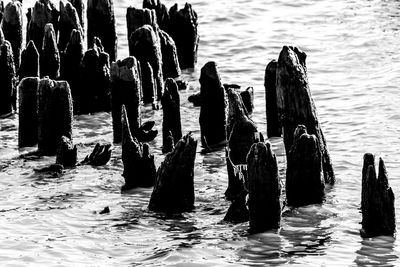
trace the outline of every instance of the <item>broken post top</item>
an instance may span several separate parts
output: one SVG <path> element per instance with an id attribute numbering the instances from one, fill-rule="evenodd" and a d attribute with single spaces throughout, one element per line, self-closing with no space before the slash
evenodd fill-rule
<path id="1" fill-rule="evenodd" d="M 143 9 L 138 9 L 134 7 L 128 7 L 126 17 L 127 21 L 128 37 L 139 28 L 145 25 L 150 25 L 156 32 L 158 28 L 157 19 L 156 15 L 155 10 L 145 8 Z"/>
<path id="2" fill-rule="evenodd" d="M 83 38 L 82 34 L 79 30 L 73 29 L 71 33 L 71 35 L 69 41 L 66 46 L 65 52 L 68 54 L 68 51 L 72 51 L 71 50 L 80 52 L 78 53 L 83 56 L 84 52 L 83 42 Z"/>
<path id="3" fill-rule="evenodd" d="M 56 8 L 52 2 L 48 0 L 39 0 L 37 1 L 36 1 L 31 14 L 31 22 L 37 26 L 42 28 L 48 23 L 54 22 L 58 20 L 58 16 L 59 16 L 58 12 Z"/>
<path id="4" fill-rule="evenodd" d="M 18 1 L 11 1 L 6 5 L 3 16 L 3 22 L 1 23 L 8 23 L 12 25 L 22 25 L 22 4 Z"/>
<path id="5" fill-rule="evenodd" d="M 74 6 L 69 2 L 60 1 L 60 21 L 62 21 L 66 23 L 69 23 L 75 29 L 82 31 L 82 28 L 80 23 L 78 14 Z"/>
<path id="6" fill-rule="evenodd" d="M 209 61 L 202 67 L 200 76 L 200 80 L 199 80 L 201 85 L 207 85 L 207 87 L 211 87 L 214 86 L 222 89 L 222 85 L 218 70 L 217 65 L 214 61 Z M 200 91 L 204 93 L 204 90 Z"/>
<path id="7" fill-rule="evenodd" d="M 117 78 L 123 81 L 136 81 L 139 83 L 140 78 L 139 75 L 138 67 L 138 63 L 135 57 L 131 56 L 121 60 L 116 61 L 118 62 L 112 62 L 110 72 L 111 76 L 111 80 L 115 80 Z"/>

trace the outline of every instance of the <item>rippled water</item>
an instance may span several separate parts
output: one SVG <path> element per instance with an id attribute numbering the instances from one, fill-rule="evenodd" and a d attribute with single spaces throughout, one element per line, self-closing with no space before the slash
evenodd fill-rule
<path id="1" fill-rule="evenodd" d="M 152 189 L 137 189 L 121 195 L 120 188 L 123 183 L 122 173 L 121 148 L 115 144 L 111 161 L 107 166 L 97 167 L 82 166 L 67 171 L 60 177 L 36 174 L 33 169 L 53 163 L 55 157 L 45 157 L 38 160 L 23 160 L 15 157 L 34 148 L 19 150 L 17 146 L 18 117 L 0 120 L 0 265 L 82 265 L 99 266 L 122 265 L 174 265 L 187 266 L 288 264 L 315 265 L 355 265 L 372 264 L 400 266 L 400 245 L 398 240 L 390 237 L 364 239 L 359 236 L 361 217 L 359 210 L 360 202 L 362 155 L 368 151 L 384 158 L 395 197 L 400 195 L 399 138 L 400 120 L 400 56 L 398 52 L 400 21 L 400 1 L 337 0 L 265 1 L 222 0 L 218 1 L 194 0 L 192 4 L 199 15 L 201 41 L 197 68 L 192 72 L 185 71 L 182 76 L 190 82 L 190 89 L 181 93 L 182 128 L 199 136 L 198 109 L 191 106 L 186 97 L 198 90 L 199 69 L 209 60 L 217 61 L 223 83 L 235 83 L 255 88 L 255 110 L 253 117 L 262 132 L 266 130 L 263 80 L 265 66 L 272 59 L 277 59 L 282 45 L 295 45 L 306 51 L 310 86 L 332 157 L 338 183 L 327 191 L 326 203 L 284 211 L 281 230 L 248 236 L 246 223 L 233 225 L 221 222 L 230 203 L 223 198 L 228 178 L 223 151 L 205 155 L 197 154 L 195 169 L 195 184 L 196 202 L 194 211 L 169 218 L 146 210 Z M 110 113 L 75 116 L 74 142 L 78 144 L 79 160 L 88 154 L 97 141 L 113 141 Z M 125 16 L 127 5 L 141 7 L 141 1 L 115 1 L 119 42 L 119 58 L 128 56 Z M 270 140 L 278 157 L 281 178 L 284 179 L 285 167 L 284 149 L 280 138 Z M 160 132 L 162 111 L 151 111 L 147 107 L 143 109 L 144 120 L 155 119 Z M 160 149 L 162 143 L 160 134 L 151 144 L 158 164 L 164 159 Z M 106 206 L 110 207 L 110 214 L 103 215 L 97 214 Z M 24 1 L 24 8 L 32 6 L 33 0 Z M 163 1 L 169 8 L 175 1 Z M 395 212 L 400 215 L 398 203 Z"/>

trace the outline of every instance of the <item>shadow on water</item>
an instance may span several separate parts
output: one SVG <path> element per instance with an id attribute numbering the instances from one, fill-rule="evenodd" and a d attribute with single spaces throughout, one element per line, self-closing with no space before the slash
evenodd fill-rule
<path id="1" fill-rule="evenodd" d="M 359 266 L 371 265 L 390 266 L 396 266 L 396 262 L 399 257 L 394 249 L 395 245 L 395 238 L 390 236 L 381 236 L 373 238 L 366 238 L 361 241 L 361 245 L 360 249 L 356 251 L 357 256 L 353 262 Z"/>

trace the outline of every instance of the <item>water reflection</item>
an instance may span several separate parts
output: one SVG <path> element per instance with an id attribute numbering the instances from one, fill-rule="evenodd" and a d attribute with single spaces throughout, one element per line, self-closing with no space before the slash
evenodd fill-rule
<path id="1" fill-rule="evenodd" d="M 389 266 L 396 266 L 396 260 L 399 258 L 397 254 L 394 249 L 395 243 L 395 238 L 388 236 L 380 236 L 375 238 L 366 238 L 361 241 L 361 245 L 360 249 L 356 251 L 357 255 L 354 261 L 358 266 L 372 265 Z"/>

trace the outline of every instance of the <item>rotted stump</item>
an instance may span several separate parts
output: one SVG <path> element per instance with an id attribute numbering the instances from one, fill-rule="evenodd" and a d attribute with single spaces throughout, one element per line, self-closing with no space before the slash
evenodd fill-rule
<path id="1" fill-rule="evenodd" d="M 55 79 L 59 77 L 60 73 L 60 56 L 59 51 L 57 46 L 56 37 L 53 25 L 49 23 L 45 27 L 45 32 L 43 42 L 42 52 L 40 58 L 40 73 L 42 77 L 48 76 L 51 79 Z"/>
<path id="2" fill-rule="evenodd" d="M 221 83 L 221 82 L 216 63 L 211 61 L 205 64 L 201 70 L 200 81 L 200 91 L 201 105 L 199 121 L 200 123 L 201 137 L 201 141 L 203 148 L 211 150 L 216 147 L 223 147 L 226 143 L 226 114 L 225 116 L 226 102 L 225 91 Z"/>
<path id="3" fill-rule="evenodd" d="M 0 115 L 3 115 L 11 113 L 16 109 L 16 89 L 14 85 L 14 80 L 16 79 L 16 75 L 12 49 L 10 42 L 5 40 L 0 47 Z"/>
<path id="4" fill-rule="evenodd" d="M 13 53 L 14 62 L 16 71 L 18 71 L 20 63 L 20 59 L 22 46 L 23 36 L 22 25 L 23 17 L 22 10 L 22 6 L 21 2 L 15 0 L 10 2 L 5 6 L 3 18 L 1 21 L 1 27 L 3 31 L 5 39 L 10 42 L 12 47 Z"/>
<path id="5" fill-rule="evenodd" d="M 67 1 L 71 2 L 77 13 L 81 27 L 84 33 L 85 29 L 85 17 L 86 13 L 85 10 L 85 6 L 83 0 L 69 0 Z"/>
<path id="6" fill-rule="evenodd" d="M 38 104 L 38 150 L 41 155 L 55 155 L 62 136 L 72 139 L 73 110 L 71 92 L 68 83 L 65 81 L 55 81 L 46 77 L 41 80 L 39 85 Z"/>
<path id="7" fill-rule="evenodd" d="M 19 70 L 19 79 L 21 80 L 26 77 L 40 77 L 40 58 L 39 53 L 33 41 L 31 39 L 27 45 L 25 49 L 22 51 L 21 58 L 21 62 Z"/>
<path id="8" fill-rule="evenodd" d="M 387 172 L 384 162 L 380 157 L 379 162 L 379 169 L 378 178 L 376 175 L 374 157 L 372 154 L 368 153 L 364 155 L 364 160 L 362 174 L 362 194 L 361 196 L 362 200 L 361 204 L 362 216 L 362 226 L 361 235 L 364 237 L 372 237 L 380 235 L 394 236 L 396 230 L 395 209 L 395 198 L 392 190 L 389 186 Z"/>
<path id="9" fill-rule="evenodd" d="M 58 26 L 59 12 L 55 6 L 52 1 L 44 0 L 37 0 L 33 8 L 28 8 L 27 19 L 27 35 L 26 40 L 27 44 L 31 39 L 37 48 L 41 51 L 45 30 L 45 25 L 49 23 L 53 24 L 54 29 L 57 33 Z"/>
<path id="10" fill-rule="evenodd" d="M 56 160 L 56 164 L 62 165 L 64 168 L 67 167 L 73 167 L 76 165 L 77 161 L 77 149 L 76 145 L 73 145 L 73 143 L 71 139 L 65 136 L 62 136 L 60 142 L 59 146 L 57 150 Z"/>
<path id="11" fill-rule="evenodd" d="M 226 156 L 228 175 L 228 187 L 225 193 L 226 198 L 229 200 L 233 200 L 243 195 L 247 194 L 243 184 L 247 182 L 247 164 L 246 157 L 252 145 L 259 140 L 259 136 L 256 125 L 249 117 L 245 107 L 238 93 L 233 89 L 228 87 L 226 90 L 229 102 L 227 130 L 228 142 L 226 150 Z"/>
<path id="12" fill-rule="evenodd" d="M 276 157 L 271 148 L 271 144 L 260 142 L 252 145 L 252 146 L 247 156 L 248 174 L 248 186 L 249 196 L 248 201 L 250 224 L 250 232 L 254 233 L 263 232 L 272 229 L 276 229 L 280 227 L 281 213 L 281 206 L 280 202 L 281 188 Z"/>
<path id="13" fill-rule="evenodd" d="M 305 125 L 299 125 L 296 129 L 294 135 L 294 141 L 287 157 L 286 186 L 286 194 L 287 204 L 291 206 L 301 206 L 322 203 L 325 195 L 324 191 L 325 185 L 322 175 L 322 166 L 321 153 L 318 140 L 316 136 L 312 134 L 308 134 Z"/>
<path id="14" fill-rule="evenodd" d="M 167 154 L 157 171 L 155 185 L 150 200 L 149 209 L 153 211 L 172 213 L 178 213 L 190 211 L 194 208 L 194 202 L 195 198 L 194 189 L 194 164 L 195 160 L 197 143 L 189 133 L 182 138 L 176 145 L 173 151 Z"/>
<path id="15" fill-rule="evenodd" d="M 112 0 L 88 0 L 87 5 L 87 27 L 88 49 L 93 47 L 93 43 L 94 37 L 98 37 L 102 42 L 104 46 L 104 51 L 109 54 L 110 60 L 113 63 L 117 58 L 117 37 L 115 25 L 115 20 L 113 2 Z"/>
<path id="16" fill-rule="evenodd" d="M 82 34 L 80 31 L 73 29 L 70 38 L 68 42 L 65 51 L 61 55 L 61 65 L 60 67 L 61 79 L 65 80 L 69 83 L 73 100 L 74 110 L 78 111 L 80 106 L 84 104 L 80 102 L 82 101 L 81 92 L 87 89 L 81 87 L 81 64 L 84 54 L 84 47 Z"/>
<path id="17" fill-rule="evenodd" d="M 265 70 L 264 84 L 265 90 L 266 113 L 267 123 L 267 137 L 280 137 L 282 134 L 282 127 L 278 117 L 277 96 L 276 79 L 277 61 L 273 60 L 269 62 Z"/>
<path id="18" fill-rule="evenodd" d="M 150 25 L 144 25 L 136 30 L 130 37 L 129 53 L 136 58 L 141 62 L 149 62 L 153 70 L 153 74 L 156 82 L 157 94 L 157 100 L 160 100 L 162 95 L 164 86 L 164 82 L 162 70 L 162 57 L 161 52 L 160 43 L 157 36 L 153 29 Z"/>
<path id="19" fill-rule="evenodd" d="M 75 8 L 72 3 L 68 2 L 60 1 L 60 9 L 59 30 L 58 47 L 60 51 L 64 51 L 67 45 L 70 40 L 72 31 L 75 30 L 79 31 L 83 35 L 83 31 L 78 14 Z"/>
<path id="20" fill-rule="evenodd" d="M 98 39 L 97 40 L 92 48 L 86 51 L 82 60 L 81 69 L 81 83 L 79 101 L 80 102 L 78 107 L 77 114 L 84 114 L 105 111 L 107 112 L 111 110 L 110 89 L 110 70 L 109 55 L 102 50 L 102 46 Z M 97 45 L 96 42 L 100 44 Z"/>
<path id="21" fill-rule="evenodd" d="M 19 147 L 23 147 L 32 146 L 36 145 L 38 140 L 38 120 L 37 103 L 39 84 L 40 80 L 36 77 L 27 77 L 22 79 L 20 83 L 18 88 L 19 92 L 19 116 L 18 139 L 18 143 Z"/>
<path id="22" fill-rule="evenodd" d="M 143 61 L 139 63 L 141 67 L 142 89 L 143 103 L 146 104 L 153 104 L 156 102 L 157 98 L 157 87 L 156 82 L 154 78 L 153 70 L 149 62 L 145 61 L 144 63 Z"/>
<path id="23" fill-rule="evenodd" d="M 197 62 L 197 55 L 199 40 L 199 36 L 197 27 L 198 25 L 198 21 L 197 14 L 189 3 L 186 3 L 183 9 L 178 11 L 178 4 L 176 4 L 170 8 L 169 12 L 170 20 L 170 27 L 168 32 L 174 40 L 177 48 L 178 55 L 180 67 L 183 69 L 189 68 L 193 68 Z"/>
<path id="24" fill-rule="evenodd" d="M 180 112 L 180 98 L 176 82 L 172 79 L 168 78 L 165 83 L 165 88 L 164 93 L 161 99 L 161 103 L 163 108 L 163 122 L 162 126 L 163 136 L 163 153 L 168 151 L 170 147 L 169 134 L 171 131 L 175 145 L 182 137 L 181 117 Z"/>
<path id="25" fill-rule="evenodd" d="M 164 78 L 175 78 L 179 76 L 181 72 L 178 58 L 177 51 L 174 40 L 164 31 L 160 30 L 159 33 L 161 47 L 162 59 L 162 66 L 163 74 Z"/>
<path id="26" fill-rule="evenodd" d="M 131 45 L 131 41 L 130 38 L 133 33 L 138 29 L 146 24 L 151 26 L 156 34 L 157 35 L 158 35 L 159 27 L 157 23 L 157 17 L 155 11 L 150 9 L 144 8 L 142 9 L 133 7 L 129 7 L 128 6 L 126 15 L 127 27 L 127 35 L 129 46 Z"/>
<path id="27" fill-rule="evenodd" d="M 307 76 L 306 62 L 306 54 L 297 48 L 293 47 L 284 46 L 279 56 L 276 73 L 276 83 L 277 97 L 278 117 L 283 118 L 281 122 L 284 129 L 284 142 L 287 155 L 291 148 L 293 143 L 293 133 L 298 125 L 304 125 L 310 134 L 316 136 L 319 148 L 322 158 L 322 165 L 325 183 L 335 184 L 335 177 L 331 160 L 325 138 L 318 120 L 315 105 L 309 88 Z"/>
<path id="28" fill-rule="evenodd" d="M 124 166 L 124 170 L 122 175 L 125 180 L 125 184 L 122 188 L 122 190 L 128 190 L 137 187 L 150 187 L 154 185 L 156 174 L 156 170 L 154 160 L 154 155 L 151 154 L 149 147 L 147 143 L 141 144 L 136 138 L 131 136 L 130 128 L 126 111 L 124 106 L 122 106 L 122 159 Z"/>
<path id="29" fill-rule="evenodd" d="M 170 22 L 169 19 L 169 14 L 167 9 L 165 5 L 160 2 L 162 1 L 158 0 L 144 0 L 143 3 L 143 9 L 150 9 L 155 10 L 156 15 L 157 19 L 157 22 L 160 28 L 165 31 L 168 30 Z"/>

